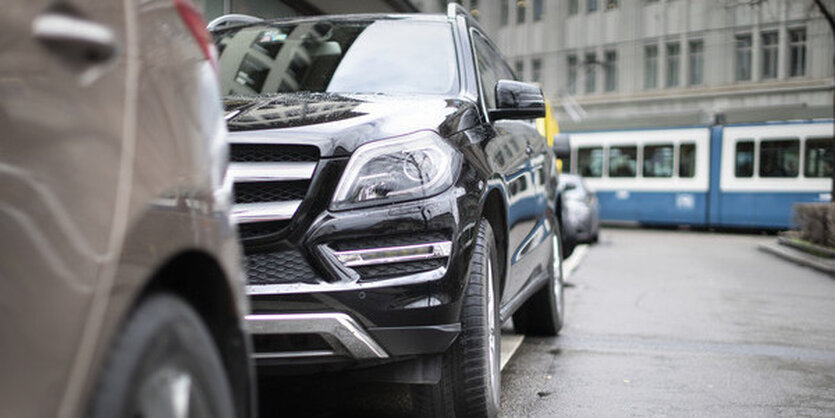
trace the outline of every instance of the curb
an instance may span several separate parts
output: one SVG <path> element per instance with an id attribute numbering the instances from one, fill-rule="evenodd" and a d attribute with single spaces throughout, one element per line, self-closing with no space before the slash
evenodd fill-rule
<path id="1" fill-rule="evenodd" d="M 835 277 L 835 261 L 806 253 L 797 249 L 776 243 L 758 244 L 758 249 L 764 252 L 770 253 L 787 260 L 803 266 L 809 267 L 828 274 Z"/>

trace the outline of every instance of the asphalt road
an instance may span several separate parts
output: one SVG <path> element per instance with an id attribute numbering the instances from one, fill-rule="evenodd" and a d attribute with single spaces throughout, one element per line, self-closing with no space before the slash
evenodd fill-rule
<path id="1" fill-rule="evenodd" d="M 590 248 L 581 264 L 568 280 L 566 326 L 558 338 L 526 338 L 503 371 L 502 388 L 504 417 L 613 416 L 835 416 L 835 279 L 756 250 L 756 244 L 776 239 L 772 236 L 633 229 L 604 229 L 600 244 Z"/>
<path id="2" fill-rule="evenodd" d="M 568 279 L 566 327 L 558 338 L 525 338 L 508 333 L 503 334 L 502 415 L 506 417 L 710 416 L 835 416 L 835 279 L 757 250 L 757 243 L 775 241 L 774 236 L 635 229 L 603 229 L 600 243 L 588 248 L 583 257 L 573 257 L 567 264 L 577 264 Z M 261 416 L 369 417 L 408 416 L 411 404 L 407 386 L 361 383 L 348 379 L 330 376 L 295 379 L 260 379 Z"/>

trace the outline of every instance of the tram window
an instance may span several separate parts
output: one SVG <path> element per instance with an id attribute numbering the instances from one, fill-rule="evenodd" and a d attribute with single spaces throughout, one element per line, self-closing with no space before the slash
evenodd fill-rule
<path id="1" fill-rule="evenodd" d="M 753 177 L 754 153 L 754 142 L 750 140 L 744 140 L 746 141 L 741 141 L 736 144 L 735 167 L 735 177 Z"/>
<path id="2" fill-rule="evenodd" d="M 609 151 L 609 177 L 636 177 L 637 155 L 637 146 L 620 146 L 618 147 L 611 147 Z"/>
<path id="3" fill-rule="evenodd" d="M 696 145 L 692 143 L 682 143 L 679 148 L 679 177 L 684 178 L 691 178 L 695 176 L 696 160 Z"/>
<path id="4" fill-rule="evenodd" d="M 765 140 L 760 143 L 760 154 L 759 177 L 797 177 L 799 170 L 799 139 L 783 139 L 781 140 Z"/>
<path id="5" fill-rule="evenodd" d="M 602 147 L 586 147 L 577 149 L 577 167 L 578 173 L 585 177 L 602 177 L 604 162 L 604 156 Z"/>
<path id="6" fill-rule="evenodd" d="M 816 138 L 806 140 L 804 167 L 805 165 L 804 174 L 807 177 L 825 177 L 827 178 L 832 176 L 833 146 L 833 138 Z"/>
<path id="7" fill-rule="evenodd" d="M 674 148 L 672 144 L 664 145 L 646 145 L 643 149 L 643 177 L 672 177 L 673 173 L 673 162 Z"/>

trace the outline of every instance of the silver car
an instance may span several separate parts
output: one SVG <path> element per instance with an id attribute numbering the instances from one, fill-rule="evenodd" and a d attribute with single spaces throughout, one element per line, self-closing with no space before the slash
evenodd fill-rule
<path id="1" fill-rule="evenodd" d="M 231 187 L 225 180 L 227 149 L 212 46 L 199 12 L 185 0 L 116 1 L 86 0 L 59 3 L 49 0 L 11 0 L 0 15 L 0 205 L 0 417 L 250 416 L 252 386 L 248 339 L 242 325 L 247 306 L 239 264 L 240 252 L 229 216 Z"/>
<path id="2" fill-rule="evenodd" d="M 597 198 L 594 192 L 589 189 L 581 176 L 574 174 L 561 174 L 559 178 L 559 187 L 562 197 L 562 209 L 564 250 L 565 256 L 569 256 L 578 243 L 597 243 L 599 236 L 599 207 Z"/>

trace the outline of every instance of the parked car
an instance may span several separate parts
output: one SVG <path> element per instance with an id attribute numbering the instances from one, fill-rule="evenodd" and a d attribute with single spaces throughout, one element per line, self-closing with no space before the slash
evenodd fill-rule
<path id="1" fill-rule="evenodd" d="M 242 320 L 248 309 L 239 244 L 230 218 L 231 182 L 225 181 L 228 149 L 216 73 L 211 58 L 213 45 L 198 11 L 184 0 L 146 2 L 100 1 L 52 2 L 36 0 L 10 2 L 0 17 L 0 195 L 0 417 L 251 416 L 253 394 L 250 349 Z"/>
<path id="2" fill-rule="evenodd" d="M 597 243 L 599 236 L 599 204 L 595 193 L 590 190 L 581 176 L 574 174 L 561 174 L 559 178 L 562 204 L 563 235 L 565 254 L 570 255 L 577 244 L 586 243 Z"/>
<path id="3" fill-rule="evenodd" d="M 478 24 L 459 6 L 451 5 L 447 15 L 356 15 L 309 17 L 255 22 L 232 16 L 214 31 L 231 144 L 230 174 L 235 180 L 235 204 L 233 212 L 246 253 L 248 289 L 254 313 L 247 317 L 248 328 L 253 332 L 257 365 L 273 373 L 307 373 L 358 368 L 365 379 L 413 384 L 420 415 L 497 415 L 500 396 L 500 325 L 512 317 L 517 330 L 533 334 L 556 335 L 564 322 L 559 215 L 555 209 L 557 178 L 552 152 L 532 122 L 546 113 L 541 90 L 518 80 Z"/>

